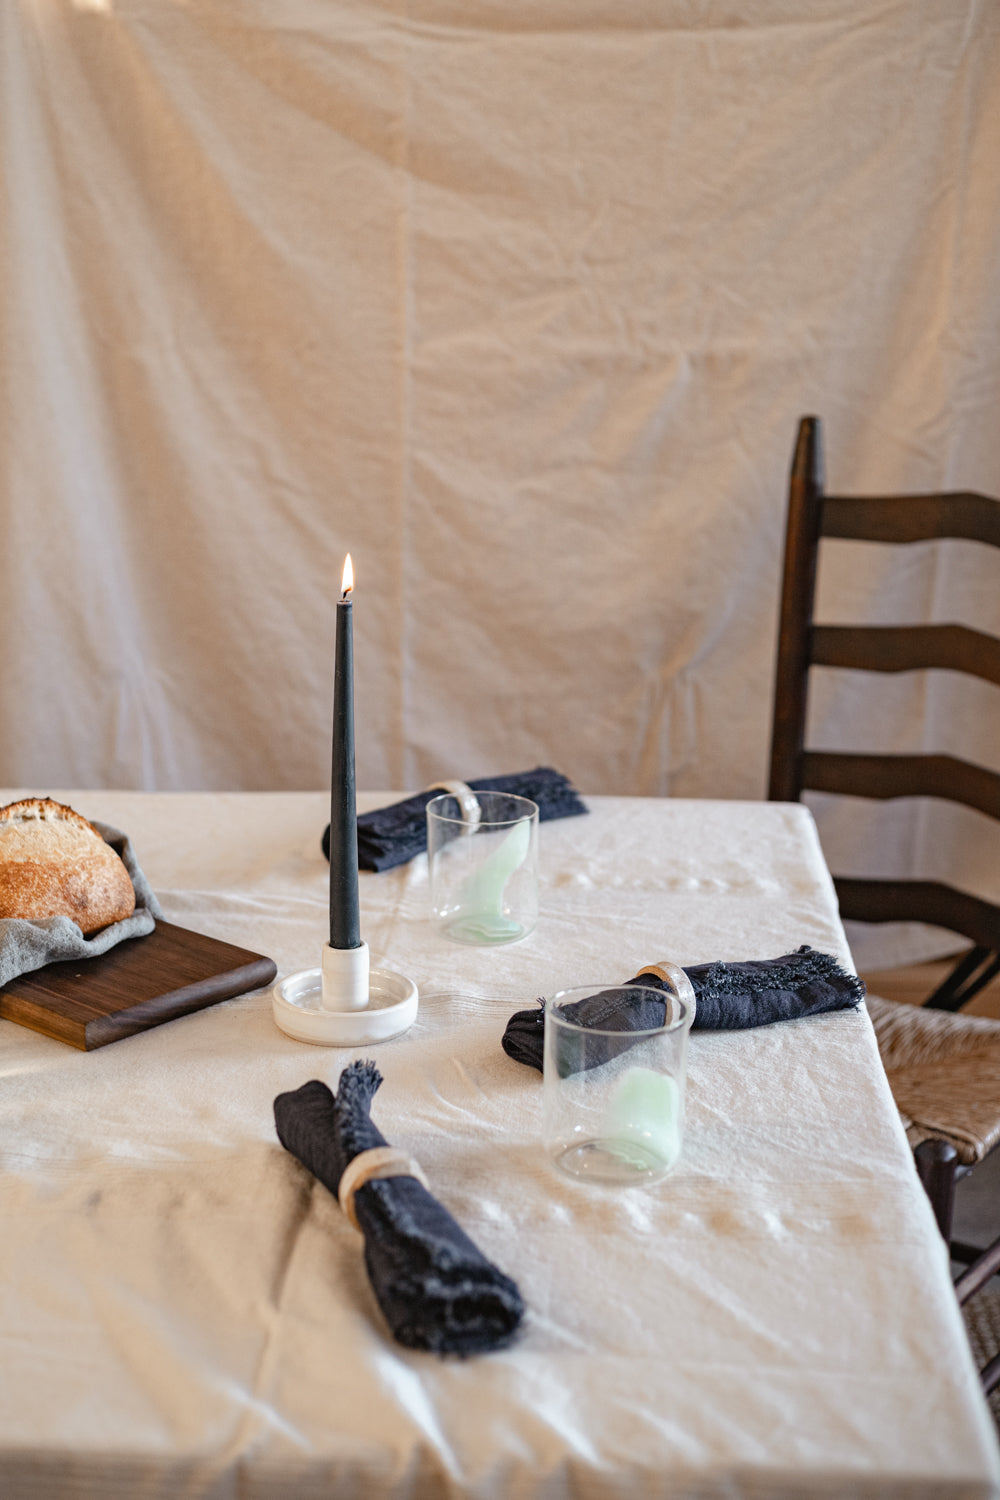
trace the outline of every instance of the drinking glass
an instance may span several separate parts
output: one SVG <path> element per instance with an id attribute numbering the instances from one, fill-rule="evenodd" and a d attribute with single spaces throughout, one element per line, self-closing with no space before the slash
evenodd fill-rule
<path id="1" fill-rule="evenodd" d="M 527 936 L 536 926 L 538 913 L 538 805 L 529 799 L 504 792 L 475 792 L 478 813 L 464 810 L 455 795 L 447 793 L 434 797 L 426 807 L 430 894 L 433 917 L 443 934 L 454 941 L 469 945 L 513 943 Z"/>
<path id="2" fill-rule="evenodd" d="M 665 962 L 657 965 L 668 985 L 664 990 L 641 984 L 576 987 L 560 991 L 546 998 L 544 1029 L 544 1145 L 559 1169 L 577 1178 L 617 1185 L 655 1181 L 670 1173 L 679 1159 L 683 1138 L 687 1039 L 694 1013 L 694 992 L 682 968 Z"/>

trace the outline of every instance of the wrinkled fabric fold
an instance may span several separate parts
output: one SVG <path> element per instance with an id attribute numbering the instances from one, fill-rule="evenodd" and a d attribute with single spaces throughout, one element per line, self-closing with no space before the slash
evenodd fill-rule
<path id="1" fill-rule="evenodd" d="M 441 794 L 437 788 L 423 791 L 394 804 L 359 815 L 357 819 L 359 868 L 375 872 L 385 871 L 407 862 L 426 849 L 426 806 L 431 799 Z M 538 804 L 540 822 L 584 814 L 588 809 L 567 777 L 550 767 L 537 767 L 528 771 L 472 780 L 466 784 L 474 791 L 498 791 L 529 798 Z M 324 831 L 322 842 L 324 855 L 329 859 L 329 825 Z"/>
<path id="2" fill-rule="evenodd" d="M 772 959 L 735 962 L 718 961 L 684 968 L 694 990 L 696 1004 L 692 1030 L 740 1030 L 857 1006 L 864 997 L 865 986 L 857 976 L 844 970 L 833 957 L 804 945 L 795 952 Z M 626 1033 L 652 1029 L 663 1025 L 667 1003 L 658 994 L 668 988 L 657 976 L 646 973 L 624 982 L 628 986 L 640 986 L 648 990 L 648 997 L 632 998 L 626 1006 L 608 992 L 600 992 L 565 1008 L 567 1014 L 595 1028 Z M 502 1039 L 503 1049 L 513 1060 L 543 1070 L 544 1010 L 542 1002 L 535 1008 L 519 1011 L 510 1017 Z"/>
<path id="3" fill-rule="evenodd" d="M 517 1285 L 486 1258 L 442 1204 L 411 1175 L 367 1181 L 355 1193 L 354 1208 L 364 1239 L 364 1259 L 373 1291 L 395 1339 L 406 1346 L 439 1354 L 475 1355 L 504 1347 L 513 1340 L 525 1310 Z M 389 1144 L 370 1118 L 371 1101 L 382 1080 L 374 1062 L 356 1060 L 341 1075 L 336 1095 L 318 1079 L 274 1099 L 274 1115 L 280 1143 L 336 1196 L 344 1169 L 361 1152 Z"/>

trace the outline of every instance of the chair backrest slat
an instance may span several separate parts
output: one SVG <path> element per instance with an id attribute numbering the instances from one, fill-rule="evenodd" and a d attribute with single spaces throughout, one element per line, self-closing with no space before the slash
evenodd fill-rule
<path id="1" fill-rule="evenodd" d="M 884 800 L 903 797 L 935 797 L 961 803 L 1000 820 L 1000 774 L 957 758 L 945 755 L 879 755 L 808 751 L 803 754 L 802 784 L 805 789 Z"/>
<path id="2" fill-rule="evenodd" d="M 944 624 L 917 626 L 812 626 L 810 658 L 813 665 L 883 672 L 923 669 L 950 669 L 1000 684 L 1000 640 L 962 625 Z"/>
<path id="3" fill-rule="evenodd" d="M 821 532 L 826 537 L 851 540 L 893 543 L 909 543 L 949 538 L 973 540 L 1000 547 L 1000 505 L 990 497 L 974 492 L 962 491 L 905 496 L 875 497 L 824 495 L 822 503 Z"/>
<path id="4" fill-rule="evenodd" d="M 925 881 L 880 881 L 837 877 L 834 882 L 842 918 L 867 922 L 912 921 L 922 922 L 965 935 L 981 947 L 994 951 L 1000 950 L 1000 908 L 979 898 L 940 883 Z"/>

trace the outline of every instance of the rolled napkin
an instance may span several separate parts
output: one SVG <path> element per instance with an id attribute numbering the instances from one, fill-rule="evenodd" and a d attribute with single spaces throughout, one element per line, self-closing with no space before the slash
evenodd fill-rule
<path id="1" fill-rule="evenodd" d="M 371 1100 L 383 1080 L 374 1062 L 356 1060 L 342 1071 L 336 1095 L 318 1079 L 275 1098 L 274 1111 L 279 1141 L 336 1196 L 364 1237 L 364 1258 L 373 1291 L 395 1339 L 405 1346 L 441 1354 L 473 1355 L 501 1348 L 512 1341 L 525 1309 L 517 1285 L 487 1259 L 415 1174 L 417 1165 L 391 1149 L 370 1118 Z"/>
<path id="2" fill-rule="evenodd" d="M 135 908 L 132 914 L 86 938 L 79 925 L 67 915 L 34 920 L 15 918 L 0 918 L 0 986 L 53 962 L 85 959 L 101 955 L 124 940 L 149 935 L 155 929 L 155 919 L 162 916 L 158 901 L 137 860 L 129 838 L 123 833 L 109 825 L 91 819 L 92 825 L 120 856 L 130 876 L 135 893 Z"/>
<path id="3" fill-rule="evenodd" d="M 389 806 L 358 815 L 357 822 L 359 868 L 377 872 L 388 870 L 408 861 L 426 850 L 426 806 L 431 799 L 440 794 L 440 788 L 430 788 Z M 583 814 L 588 810 L 569 780 L 561 773 L 550 767 L 538 767 L 528 771 L 470 781 L 466 784 L 474 791 L 500 791 L 528 798 L 538 803 L 540 822 Z M 322 839 L 323 852 L 329 859 L 329 829 L 328 825 Z"/>
<path id="4" fill-rule="evenodd" d="M 857 1006 L 866 994 L 862 980 L 842 969 L 833 957 L 804 945 L 793 953 L 772 959 L 737 962 L 715 962 L 684 968 L 695 992 L 696 1006 L 692 1029 L 717 1030 L 745 1029 Z M 655 994 L 668 986 L 655 974 L 646 969 L 625 984 L 648 987 L 650 997 L 631 1002 L 626 1008 L 599 992 L 567 1010 L 578 1010 L 581 1022 L 610 1031 L 641 1031 L 663 1026 L 666 1003 Z M 544 1043 L 544 1002 L 540 1006 L 512 1014 L 502 1038 L 503 1050 L 513 1059 L 542 1070 Z"/>

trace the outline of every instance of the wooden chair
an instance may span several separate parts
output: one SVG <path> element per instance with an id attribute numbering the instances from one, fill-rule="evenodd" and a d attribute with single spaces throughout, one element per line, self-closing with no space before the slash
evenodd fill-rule
<path id="1" fill-rule="evenodd" d="M 811 670 L 819 666 L 890 672 L 947 667 L 1000 685 L 1000 640 L 958 624 L 906 626 L 834 626 L 813 624 L 817 562 L 821 537 L 900 544 L 956 537 L 1000 547 L 1000 501 L 968 492 L 868 498 L 824 494 L 820 421 L 811 415 L 800 420 L 790 480 L 771 751 L 769 799 L 798 801 L 804 789 L 869 798 L 932 797 L 964 804 L 1000 821 L 1000 774 L 947 755 L 881 755 L 865 753 L 863 730 L 860 753 L 830 753 L 806 748 L 807 695 Z M 865 922 L 916 921 L 953 931 L 969 944 L 952 971 L 920 1008 L 869 995 L 868 1004 L 890 1085 L 940 1228 L 955 1260 L 968 1266 L 955 1281 L 960 1301 L 967 1301 L 1000 1267 L 1000 1239 L 985 1251 L 951 1240 L 955 1184 L 1000 1142 L 1000 1022 L 960 1014 L 961 1008 L 1000 971 L 1000 907 L 951 886 L 929 881 L 846 879 L 834 876 L 842 917 Z M 986 1391 L 1000 1383 L 999 1355 L 981 1373 Z"/>

